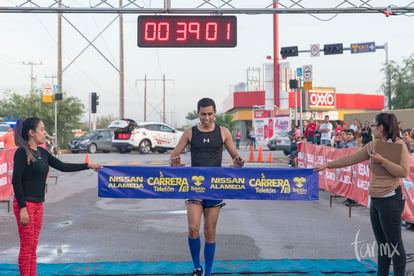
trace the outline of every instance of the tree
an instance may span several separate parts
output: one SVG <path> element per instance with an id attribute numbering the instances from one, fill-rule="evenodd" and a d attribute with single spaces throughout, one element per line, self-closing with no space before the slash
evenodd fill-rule
<path id="1" fill-rule="evenodd" d="M 29 117 L 38 117 L 44 122 L 46 130 L 51 136 L 54 132 L 55 115 L 54 103 L 43 103 L 41 90 L 36 93 L 22 96 L 16 93 L 11 93 L 6 96 L 6 98 L 0 101 L 0 117 L 13 120 L 22 119 Z M 84 106 L 78 98 L 65 96 L 64 94 L 63 100 L 58 101 L 58 114 L 57 118 L 58 134 L 58 142 L 61 148 L 65 148 L 68 141 L 73 135 L 71 132 L 72 129 L 78 129 L 81 125 L 81 117 L 84 112 Z"/>
<path id="2" fill-rule="evenodd" d="M 97 129 L 104 129 L 108 128 L 108 125 L 113 121 L 117 119 L 114 115 L 110 114 L 111 115 L 105 115 L 97 117 L 96 126 Z"/>
<path id="3" fill-rule="evenodd" d="M 229 129 L 230 133 L 233 133 L 235 130 L 236 123 L 237 122 L 233 121 L 233 116 L 229 113 L 217 113 L 215 117 L 215 123 L 216 123 L 221 126 L 223 126 Z"/>
<path id="4" fill-rule="evenodd" d="M 190 120 L 190 121 L 198 118 L 198 114 L 196 110 L 191 111 L 193 112 L 188 112 L 188 113 L 185 118 L 188 120 Z"/>
<path id="5" fill-rule="evenodd" d="M 412 55 L 408 58 L 403 60 L 403 66 L 398 65 L 395 61 L 392 61 L 389 67 L 392 91 L 391 92 L 392 96 L 391 101 L 391 109 L 399 109 L 414 108 L 414 99 L 413 95 L 414 91 L 414 55 Z M 382 86 L 388 98 L 388 86 L 386 81 Z M 386 74 L 388 65 L 387 67 L 386 63 L 382 70 Z"/>

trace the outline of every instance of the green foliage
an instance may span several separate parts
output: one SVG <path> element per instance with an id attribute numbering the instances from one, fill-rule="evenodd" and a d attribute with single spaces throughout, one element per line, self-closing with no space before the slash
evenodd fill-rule
<path id="1" fill-rule="evenodd" d="M 196 110 L 191 111 L 193 112 L 188 112 L 185 118 L 188 120 L 193 120 L 198 118 L 198 114 Z"/>
<path id="2" fill-rule="evenodd" d="M 38 117 L 44 122 L 46 130 L 51 136 L 54 132 L 55 112 L 55 107 L 54 103 L 43 103 L 41 92 L 30 95 L 25 95 L 23 96 L 16 93 L 11 93 L 4 99 L 0 101 L 0 117 L 7 119 L 24 119 L 28 117 Z M 58 137 L 60 148 L 66 148 L 67 143 L 73 136 L 70 130 L 80 128 L 81 124 L 81 117 L 84 111 L 84 107 L 79 98 L 64 96 L 63 94 L 63 100 L 58 101 L 57 107 L 58 113 L 57 117 Z"/>
<path id="3" fill-rule="evenodd" d="M 390 71 L 392 94 L 391 105 L 392 109 L 399 109 L 414 108 L 414 55 L 412 55 L 408 58 L 403 60 L 403 65 L 398 65 L 395 61 L 391 62 L 389 69 Z M 388 86 L 386 82 L 383 86 L 385 93 L 388 98 Z M 387 71 L 387 65 L 381 70 L 386 73 Z"/>
<path id="4" fill-rule="evenodd" d="M 97 117 L 96 126 L 97 129 L 106 129 L 111 122 L 117 119 L 118 118 L 111 114 L 110 115 L 106 115 L 100 116 Z"/>
<path id="5" fill-rule="evenodd" d="M 229 113 L 217 113 L 215 116 L 215 123 L 216 123 L 221 126 L 223 126 L 229 129 L 230 133 L 232 133 L 235 131 L 236 123 L 237 122 L 233 121 L 233 116 Z"/>

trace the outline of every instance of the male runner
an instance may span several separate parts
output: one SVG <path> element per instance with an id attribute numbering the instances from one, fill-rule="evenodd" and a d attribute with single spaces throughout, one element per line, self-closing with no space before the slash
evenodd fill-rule
<path id="1" fill-rule="evenodd" d="M 222 149 L 224 145 L 233 159 L 233 166 L 240 167 L 244 166 L 244 161 L 238 154 L 234 144 L 229 130 L 214 123 L 216 108 L 215 102 L 209 98 L 204 98 L 198 101 L 197 110 L 200 120 L 200 124 L 186 130 L 177 145 L 170 158 L 170 162 L 171 166 L 182 166 L 180 159 L 180 154 L 189 143 L 191 146 L 191 166 L 198 167 L 202 166 L 209 167 L 221 167 L 222 159 Z M 193 276 L 210 276 L 214 258 L 216 245 L 215 241 L 216 227 L 220 208 L 226 204 L 221 200 L 212 200 L 190 199 L 186 201 L 189 233 L 188 242 L 194 266 Z M 199 234 L 202 213 L 204 216 L 204 225 L 205 245 L 204 249 L 205 267 L 205 275 L 200 264 L 200 254 L 201 244 Z"/>

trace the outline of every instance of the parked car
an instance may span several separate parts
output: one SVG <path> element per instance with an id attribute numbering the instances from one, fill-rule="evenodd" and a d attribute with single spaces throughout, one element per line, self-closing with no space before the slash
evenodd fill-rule
<path id="1" fill-rule="evenodd" d="M 77 153 L 80 151 L 87 151 L 90 153 L 94 153 L 101 150 L 105 153 L 111 152 L 112 146 L 112 142 L 113 130 L 107 129 L 98 129 L 92 130 L 87 132 L 81 136 L 77 138 L 72 139 L 68 144 L 68 149 L 73 153 Z"/>
<path id="2" fill-rule="evenodd" d="M 283 133 L 279 133 L 276 138 L 270 139 L 267 144 L 267 145 L 270 150 L 283 151 L 285 155 L 288 155 L 290 152 L 290 140 L 288 136 L 288 132 L 281 132 Z"/>
<path id="3" fill-rule="evenodd" d="M 129 152 L 132 150 L 137 150 L 143 154 L 156 151 L 162 153 L 166 152 L 169 149 L 174 149 L 183 133 L 166 124 L 157 122 L 147 122 L 138 124 L 134 121 L 130 119 L 120 119 L 112 122 L 107 128 L 112 128 L 115 126 L 122 126 L 114 131 L 114 137 L 112 141 L 112 146 L 120 152 L 122 153 Z"/>
<path id="4" fill-rule="evenodd" d="M 1 122 L 0 125 L 0 137 L 1 137 L 7 133 L 8 132 L 9 124 L 8 124 L 5 122 Z M 4 143 L 2 142 L 0 142 L 0 149 L 4 149 Z"/>

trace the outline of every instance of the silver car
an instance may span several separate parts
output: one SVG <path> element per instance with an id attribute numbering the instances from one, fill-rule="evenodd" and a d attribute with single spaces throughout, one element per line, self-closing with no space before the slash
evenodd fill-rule
<path id="1" fill-rule="evenodd" d="M 283 151 L 285 155 L 288 155 L 290 152 L 290 140 L 288 136 L 288 132 L 281 132 L 283 133 L 279 133 L 276 138 L 270 139 L 267 144 L 267 145 L 270 150 Z"/>

